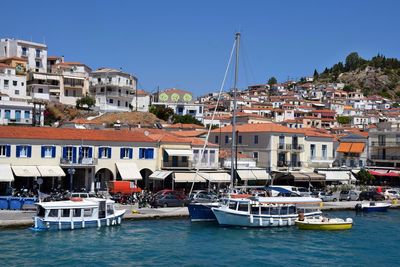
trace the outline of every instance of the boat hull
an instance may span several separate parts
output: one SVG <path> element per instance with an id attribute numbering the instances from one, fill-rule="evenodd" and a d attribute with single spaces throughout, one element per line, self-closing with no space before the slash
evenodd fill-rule
<path id="1" fill-rule="evenodd" d="M 325 224 L 318 224 L 303 222 L 296 221 L 296 225 L 297 225 L 299 229 L 304 230 L 347 230 L 352 228 L 352 223 L 345 223 Z"/>
<path id="2" fill-rule="evenodd" d="M 367 212 L 386 212 L 391 205 L 392 204 L 384 203 L 376 203 L 375 205 L 365 204 L 357 204 L 355 208 L 360 211 Z"/>
<path id="3" fill-rule="evenodd" d="M 217 207 L 220 205 L 217 203 L 190 203 L 188 206 L 189 216 L 190 214 L 190 219 L 192 222 L 201 221 L 215 221 L 217 220 L 212 210 L 213 207 Z"/>
<path id="4" fill-rule="evenodd" d="M 34 219 L 34 225 L 33 230 L 43 231 L 44 230 L 70 230 L 90 228 L 96 228 L 112 226 L 120 225 L 122 221 L 122 218 L 125 212 L 126 211 L 121 211 L 114 216 L 110 216 L 106 218 L 98 219 L 94 220 L 94 219 L 89 220 L 55 221 L 47 221 L 39 217 L 35 216 Z"/>
<path id="5" fill-rule="evenodd" d="M 291 226 L 295 225 L 295 221 L 299 216 L 296 214 L 282 216 L 272 215 L 264 215 L 264 216 L 244 214 L 235 213 L 218 209 L 212 208 L 213 211 L 217 219 L 219 224 L 225 226 L 231 226 L 254 227 L 280 227 Z M 318 216 L 322 213 L 319 212 L 315 212 L 304 216 L 309 217 Z"/>

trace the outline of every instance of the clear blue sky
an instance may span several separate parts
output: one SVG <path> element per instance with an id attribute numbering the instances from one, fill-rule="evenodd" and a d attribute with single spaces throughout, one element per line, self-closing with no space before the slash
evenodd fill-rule
<path id="1" fill-rule="evenodd" d="M 239 84 L 242 88 L 250 84 L 263 83 L 273 74 L 280 81 L 312 74 L 315 67 L 320 71 L 345 57 L 349 52 L 356 51 L 366 59 L 380 52 L 389 57 L 400 57 L 400 20 L 398 16 L 400 1 L 371 1 L 367 0 L 351 1 L 300 1 L 262 1 L 211 0 L 193 1 L 186 0 L 100 1 L 73 0 L 65 1 L 8 1 L 1 3 L 2 14 L 0 32 L 0 37 L 12 37 L 47 43 L 50 55 L 64 55 L 67 61 L 79 61 L 95 69 L 103 66 L 119 68 L 138 76 L 140 88 L 153 92 L 159 84 L 161 89 L 172 87 L 190 90 L 197 95 L 219 89 L 236 30 L 242 31 L 242 49 Z M 230 77 L 228 86 L 233 83 Z"/>

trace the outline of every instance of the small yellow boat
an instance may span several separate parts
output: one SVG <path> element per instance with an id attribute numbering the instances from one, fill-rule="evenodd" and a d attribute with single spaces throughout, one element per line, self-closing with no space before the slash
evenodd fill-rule
<path id="1" fill-rule="evenodd" d="M 350 217 L 345 220 L 338 218 L 331 218 L 319 217 L 321 218 L 314 219 L 310 218 L 310 219 L 306 218 L 303 220 L 296 220 L 295 223 L 298 227 L 299 229 L 306 230 L 346 230 L 351 229 L 353 224 L 353 221 Z"/>

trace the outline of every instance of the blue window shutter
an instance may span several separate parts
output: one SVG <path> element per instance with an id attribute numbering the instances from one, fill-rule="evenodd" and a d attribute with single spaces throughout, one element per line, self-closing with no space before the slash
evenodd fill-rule
<path id="1" fill-rule="evenodd" d="M 112 153 L 111 155 L 112 152 L 111 147 L 106 148 L 108 149 L 108 158 L 112 158 L 111 157 Z"/>
<path id="2" fill-rule="evenodd" d="M 55 158 L 56 154 L 56 147 L 54 146 L 52 146 L 52 158 Z"/>
<path id="3" fill-rule="evenodd" d="M 155 149 L 151 148 L 149 149 L 148 150 L 148 157 L 146 158 L 150 159 L 153 159 L 154 157 L 154 150 Z"/>
<path id="4" fill-rule="evenodd" d="M 16 156 L 17 158 L 21 156 L 20 155 L 21 146 L 16 146 Z"/>
<path id="5" fill-rule="evenodd" d="M 143 155 L 142 154 L 144 149 L 143 148 L 139 148 L 139 159 L 142 159 L 143 157 Z"/>
<path id="6" fill-rule="evenodd" d="M 73 160 L 72 159 L 73 163 L 77 163 L 77 148 L 75 147 L 73 147 L 73 156 L 72 158 Z"/>
<path id="7" fill-rule="evenodd" d="M 89 158 L 92 158 L 93 152 L 93 148 L 91 147 L 89 147 L 88 154 Z"/>
<path id="8" fill-rule="evenodd" d="M 63 147 L 63 151 L 62 155 L 63 159 L 66 159 L 67 157 L 67 147 Z"/>
<path id="9" fill-rule="evenodd" d="M 98 152 L 99 156 L 98 154 L 98 158 L 102 158 L 103 147 L 99 147 Z"/>
<path id="10" fill-rule="evenodd" d="M 45 156 L 45 151 L 46 147 L 44 146 L 42 146 L 41 149 L 41 157 L 44 158 Z"/>
<path id="11" fill-rule="evenodd" d="M 6 147 L 6 157 L 10 157 L 11 155 L 11 147 L 12 146 L 8 145 Z"/>
<path id="12" fill-rule="evenodd" d="M 131 148 L 129 148 L 129 158 L 132 159 L 133 157 L 133 149 Z"/>
<path id="13" fill-rule="evenodd" d="M 27 157 L 30 158 L 31 156 L 32 148 L 33 147 L 29 146 L 27 148 Z"/>
<path id="14" fill-rule="evenodd" d="M 125 148 L 120 148 L 120 159 L 123 159 L 124 158 L 124 154 Z"/>

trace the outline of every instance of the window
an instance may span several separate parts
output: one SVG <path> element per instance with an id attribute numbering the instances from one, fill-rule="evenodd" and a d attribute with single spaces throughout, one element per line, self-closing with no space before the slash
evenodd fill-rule
<path id="1" fill-rule="evenodd" d="M 10 145 L 0 145 L 0 157 L 10 157 Z"/>
<path id="2" fill-rule="evenodd" d="M 208 150 L 204 150 L 202 159 L 201 163 L 202 161 L 202 164 L 207 164 L 208 160 Z"/>
<path id="3" fill-rule="evenodd" d="M 26 157 L 30 158 L 31 156 L 31 146 L 24 145 L 20 145 L 16 147 L 16 157 Z"/>
<path id="4" fill-rule="evenodd" d="M 216 162 L 215 155 L 215 150 L 211 150 L 209 151 L 210 153 L 210 164 L 214 164 Z"/>
<path id="5" fill-rule="evenodd" d="M 253 157 L 254 159 L 258 159 L 258 155 L 259 156 L 258 152 L 253 152 Z"/>
<path id="6" fill-rule="evenodd" d="M 40 68 L 41 66 L 41 62 L 40 61 L 36 61 L 36 68 Z"/>
<path id="7" fill-rule="evenodd" d="M 219 136 L 217 134 L 215 137 L 215 143 L 219 143 Z"/>
<path id="8" fill-rule="evenodd" d="M 90 147 L 80 147 L 80 151 L 79 149 L 80 154 L 80 158 L 92 158 L 92 148 Z"/>
<path id="9" fill-rule="evenodd" d="M 68 209 L 62 209 L 61 212 L 61 217 L 70 217 L 70 210 Z"/>
<path id="10" fill-rule="evenodd" d="M 8 88 L 9 86 L 9 80 L 4 80 L 4 88 Z"/>
<path id="11" fill-rule="evenodd" d="M 51 209 L 49 212 L 48 217 L 58 217 L 58 210 L 56 209 Z"/>
<path id="12" fill-rule="evenodd" d="M 238 137 L 238 143 L 241 144 L 242 144 L 242 137 L 240 134 Z"/>
<path id="13" fill-rule="evenodd" d="M 311 159 L 314 159 L 315 157 L 315 144 L 311 144 L 310 147 L 310 153 Z"/>
<path id="14" fill-rule="evenodd" d="M 139 148 L 139 159 L 153 159 L 154 157 L 154 149 L 152 148 Z"/>
<path id="15" fill-rule="evenodd" d="M 193 161 L 196 165 L 197 164 L 199 157 L 199 151 L 200 150 L 197 149 L 193 150 Z"/>
<path id="16" fill-rule="evenodd" d="M 17 81 L 13 81 L 13 86 L 17 86 Z"/>
<path id="17" fill-rule="evenodd" d="M 9 110 L 5 110 L 5 117 L 6 119 L 10 119 L 10 117 L 11 111 Z"/>
<path id="18" fill-rule="evenodd" d="M 109 103 L 112 104 L 113 104 L 113 99 L 109 99 Z"/>
<path id="19" fill-rule="evenodd" d="M 43 88 L 38 88 L 38 93 L 43 93 Z M 66 91 L 66 95 L 68 95 L 68 91 Z"/>
<path id="20" fill-rule="evenodd" d="M 323 159 L 327 159 L 327 145 L 322 145 L 322 157 Z"/>
<path id="21" fill-rule="evenodd" d="M 71 146 L 67 147 L 64 147 L 63 158 L 69 161 L 73 161 L 74 155 L 73 156 L 75 148 Z"/>
<path id="22" fill-rule="evenodd" d="M 285 137 L 283 136 L 279 136 L 279 149 L 283 149 L 284 147 Z"/>
<path id="23" fill-rule="evenodd" d="M 24 111 L 24 117 L 25 119 L 29 119 L 30 117 L 30 111 Z"/>
<path id="24" fill-rule="evenodd" d="M 92 215 L 92 211 L 94 210 L 90 209 L 84 209 L 84 217 L 91 217 Z"/>
<path id="25" fill-rule="evenodd" d="M 24 82 L 21 82 L 21 86 L 24 86 Z"/>
<path id="26" fill-rule="evenodd" d="M 99 150 L 99 158 L 105 159 L 107 158 L 111 158 L 111 148 L 109 147 L 100 147 Z"/>
<path id="27" fill-rule="evenodd" d="M 120 106 L 120 100 L 117 101 L 117 106 Z"/>
<path id="28" fill-rule="evenodd" d="M 15 90 L 15 95 L 19 95 L 20 90 L 19 92 L 19 90 Z"/>
<path id="29" fill-rule="evenodd" d="M 27 48 L 26 47 L 22 47 L 22 56 L 27 56 Z"/>
<path id="30" fill-rule="evenodd" d="M 36 49 L 35 53 L 36 51 L 36 57 L 40 57 L 41 51 L 38 49 Z"/>
<path id="31" fill-rule="evenodd" d="M 81 209 L 73 209 L 73 217 L 81 217 L 82 211 Z"/>
<path id="32" fill-rule="evenodd" d="M 133 151 L 132 148 L 121 148 L 120 153 L 120 158 L 123 159 L 132 159 L 133 155 Z"/>
<path id="33" fill-rule="evenodd" d="M 57 149 L 53 146 L 42 146 L 41 151 L 41 157 L 44 158 L 54 158 L 55 156 L 55 149 Z"/>
<path id="34" fill-rule="evenodd" d="M 228 144 L 229 142 L 229 137 L 227 134 L 225 137 L 225 144 Z"/>
<path id="35" fill-rule="evenodd" d="M 254 138 L 254 144 L 258 144 L 259 139 L 258 141 L 258 135 L 255 135 Z"/>

